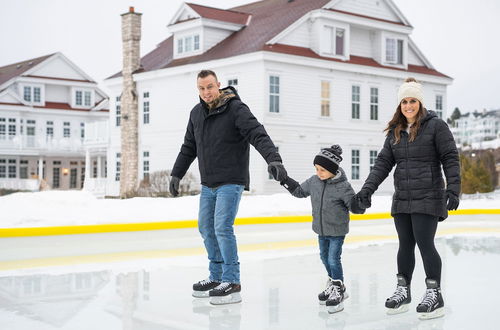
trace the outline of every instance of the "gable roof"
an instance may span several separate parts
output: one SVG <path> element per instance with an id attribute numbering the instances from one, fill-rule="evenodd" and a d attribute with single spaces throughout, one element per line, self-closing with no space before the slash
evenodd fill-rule
<path id="1" fill-rule="evenodd" d="M 19 62 L 0 67 L 0 85 L 16 77 L 21 75 L 25 72 L 52 56 L 56 54 L 56 53 L 51 54 L 35 58 Z"/>
<path id="2" fill-rule="evenodd" d="M 331 0 L 264 0 L 224 10 L 192 4 L 188 5 L 203 17 L 222 20 L 221 15 L 228 15 L 228 13 L 236 13 L 232 19 L 241 18 L 238 14 L 248 14 L 252 22 L 239 31 L 233 33 L 228 37 L 210 49 L 199 55 L 177 59 L 173 59 L 173 35 L 162 42 L 152 51 L 141 58 L 141 69 L 136 72 L 153 71 L 178 66 L 215 60 L 264 50 L 302 56 L 322 58 L 311 50 L 307 52 L 299 47 L 275 47 L 271 50 L 267 42 L 312 10 L 322 9 L 326 4 L 332 4 Z M 432 68 L 421 67 L 409 65 L 407 71 L 448 77 Z M 360 61 L 367 65 L 393 69 L 383 66 L 373 61 Z M 121 76 L 121 71 L 107 78 L 109 79 Z M 408 22 L 403 19 L 403 23 L 389 22 L 406 26 Z"/>
<path id="3" fill-rule="evenodd" d="M 200 5 L 191 3 L 185 3 L 190 7 L 203 18 L 211 19 L 221 21 L 238 24 L 246 25 L 251 14 L 239 12 L 231 10 L 226 10 L 210 7 Z"/>

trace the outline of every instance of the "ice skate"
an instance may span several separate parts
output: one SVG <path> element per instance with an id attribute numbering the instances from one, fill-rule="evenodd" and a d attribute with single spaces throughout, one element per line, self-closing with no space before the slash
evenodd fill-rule
<path id="1" fill-rule="evenodd" d="M 320 306 L 321 305 L 325 305 L 326 303 L 326 301 L 331 293 L 333 288 L 332 287 L 332 281 L 333 281 L 329 276 L 328 278 L 325 290 L 318 294 L 318 298 Z"/>
<path id="2" fill-rule="evenodd" d="M 343 302 L 348 296 L 344 294 L 346 290 L 344 285 L 341 280 L 332 280 L 332 290 L 327 300 L 326 301 L 326 305 L 328 309 L 328 313 L 333 314 L 341 311 L 344 309 Z"/>
<path id="3" fill-rule="evenodd" d="M 223 282 L 213 289 L 209 291 L 210 300 L 210 304 L 217 305 L 222 305 L 229 304 L 238 303 L 242 301 L 240 293 L 241 289 L 241 284 L 236 284 L 225 282 Z"/>
<path id="4" fill-rule="evenodd" d="M 209 291 L 214 288 L 218 286 L 220 282 L 210 280 L 210 278 L 206 278 L 208 279 L 202 280 L 194 284 L 193 285 L 193 291 L 192 296 L 198 298 L 204 298 L 209 297 Z"/>
<path id="5" fill-rule="evenodd" d="M 436 280 L 430 279 L 426 279 L 426 283 L 427 289 L 422 301 L 417 307 L 416 309 L 420 319 L 431 319 L 440 317 L 444 316 L 444 304 L 443 299 L 441 294 L 441 290 Z"/>
<path id="6" fill-rule="evenodd" d="M 385 305 L 387 309 L 387 314 L 391 315 L 396 314 L 407 312 L 409 310 L 409 306 L 411 299 L 410 285 L 407 280 L 403 275 L 397 275 L 397 287 L 393 295 L 386 300 Z"/>

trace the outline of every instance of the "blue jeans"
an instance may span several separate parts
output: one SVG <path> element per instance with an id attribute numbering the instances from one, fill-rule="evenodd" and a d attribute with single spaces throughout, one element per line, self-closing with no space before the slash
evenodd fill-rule
<path id="1" fill-rule="evenodd" d="M 339 280 L 344 281 L 343 272 L 341 261 L 342 246 L 344 242 L 345 236 L 318 236 L 319 245 L 320 251 L 320 257 L 327 271 L 329 277 L 335 280 Z"/>
<path id="2" fill-rule="evenodd" d="M 210 188 L 202 185 L 200 199 L 198 227 L 208 254 L 209 264 L 210 279 L 216 281 L 227 282 L 240 284 L 240 272 L 238 259 L 236 238 L 234 234 L 233 227 L 244 186 L 233 184 L 228 184 L 214 188 Z"/>

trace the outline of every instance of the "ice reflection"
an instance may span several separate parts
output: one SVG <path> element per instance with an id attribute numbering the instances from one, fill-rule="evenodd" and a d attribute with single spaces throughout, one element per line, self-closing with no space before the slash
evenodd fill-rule
<path id="1" fill-rule="evenodd" d="M 158 267 L 145 269 L 143 264 L 127 263 L 127 271 L 111 269 L 75 272 L 69 266 L 66 274 L 56 275 L 40 274 L 0 277 L 0 318 L 3 329 L 85 329 L 128 330 L 151 329 L 208 329 L 212 330 L 243 329 L 356 329 L 385 330 L 414 329 L 418 330 L 467 329 L 477 327 L 476 320 L 481 319 L 484 325 L 480 329 L 494 329 L 500 320 L 492 292 L 500 292 L 500 285 L 496 279 L 500 270 L 500 237 L 458 236 L 437 239 L 437 247 L 443 259 L 443 286 L 446 314 L 445 318 L 423 321 L 417 319 L 415 307 L 424 291 L 424 274 L 421 263 L 417 262 L 412 289 L 413 300 L 409 313 L 387 317 L 384 307 L 385 298 L 394 290 L 395 282 L 397 244 L 391 243 L 344 249 L 343 262 L 347 289 L 350 296 L 345 303 L 345 311 L 335 314 L 328 314 L 326 307 L 318 305 L 316 296 L 323 288 L 326 280 L 323 267 L 315 250 L 281 256 L 244 259 L 248 256 L 242 253 L 242 304 L 211 306 L 206 299 L 195 299 L 190 296 L 192 283 L 206 275 L 206 268 L 200 264 L 169 265 L 170 259 L 158 260 Z M 471 305 L 464 296 L 464 282 L 472 283 L 481 300 Z"/>

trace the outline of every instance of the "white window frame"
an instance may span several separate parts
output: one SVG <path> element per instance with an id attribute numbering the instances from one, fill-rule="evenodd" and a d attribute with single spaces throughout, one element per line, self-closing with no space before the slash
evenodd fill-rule
<path id="1" fill-rule="evenodd" d="M 369 153 L 369 164 L 370 172 L 371 172 L 375 164 L 375 162 L 378 156 L 378 150 L 370 150 Z"/>
<path id="2" fill-rule="evenodd" d="M 407 44 L 407 39 L 403 36 L 399 35 L 387 34 L 388 33 L 382 35 L 382 52 L 383 60 L 384 64 L 387 64 L 395 66 L 402 66 L 400 67 L 406 66 L 408 49 Z M 395 47 L 390 54 L 388 53 L 388 41 L 394 41 L 394 45 Z M 398 50 L 400 49 L 398 45 L 401 45 L 402 49 L 401 50 L 401 62 L 399 62 L 399 54 Z M 388 58 L 388 54 L 392 57 Z"/>
<path id="3" fill-rule="evenodd" d="M 145 91 L 142 93 L 143 97 L 142 101 L 143 117 L 143 124 L 147 125 L 150 124 L 150 110 L 151 106 L 150 97 L 150 93 L 149 91 Z"/>
<path id="4" fill-rule="evenodd" d="M 239 80 L 237 77 L 232 77 L 227 79 L 227 86 L 231 86 L 235 88 L 238 92 L 238 88 Z"/>
<path id="5" fill-rule="evenodd" d="M 360 176 L 361 168 L 361 153 L 360 149 L 351 149 L 351 180 L 360 180 L 361 174 Z M 355 177 L 355 174 L 357 174 L 357 177 Z M 355 168 L 357 169 L 355 172 Z M 357 162 L 354 161 L 357 160 Z M 356 155 L 354 154 L 357 153 Z"/>
<path id="6" fill-rule="evenodd" d="M 174 37 L 174 50 L 175 54 L 179 57 L 195 55 L 196 54 L 201 53 L 202 43 L 202 34 L 199 30 L 195 33 L 181 34 Z"/>
<path id="7" fill-rule="evenodd" d="M 374 121 L 378 121 L 379 117 L 379 108 L 380 102 L 379 104 L 380 96 L 380 89 L 379 87 L 371 86 L 370 89 L 370 120 Z M 374 90 L 376 90 L 376 96 L 375 94 L 376 99 L 374 99 L 373 89 Z M 374 108 L 376 116 L 373 116 L 374 112 Z"/>
<path id="8" fill-rule="evenodd" d="M 441 93 L 436 93 L 435 96 L 435 110 L 437 114 L 440 119 L 443 119 L 444 101 L 444 95 Z"/>
<path id="9" fill-rule="evenodd" d="M 87 109 L 92 107 L 95 102 L 94 103 L 95 97 L 95 92 L 93 89 L 81 88 L 77 88 L 73 87 L 71 90 L 71 106 L 74 108 L 83 108 Z M 81 104 L 77 104 L 77 98 L 76 96 L 77 92 L 81 92 Z M 90 104 L 86 104 L 86 101 L 88 93 L 90 93 Z"/>
<path id="10" fill-rule="evenodd" d="M 121 125 L 121 95 L 119 95 L 115 97 L 115 125 L 116 127 L 120 127 Z"/>
<path id="11" fill-rule="evenodd" d="M 331 117 L 331 81 L 329 80 L 322 79 L 320 82 L 320 116 L 323 118 L 327 118 Z M 324 84 L 325 82 L 327 85 L 327 95 L 325 95 Z M 326 104 L 327 106 L 327 111 L 325 111 L 324 106 L 324 104 L 326 109 Z"/>
<path id="12" fill-rule="evenodd" d="M 347 24 L 343 24 L 336 22 L 334 23 L 327 23 L 321 25 L 320 36 L 320 55 L 328 57 L 337 58 L 345 60 L 349 58 L 350 36 L 350 26 Z M 336 44 L 336 40 L 337 30 L 344 30 L 343 49 L 343 54 L 337 54 Z M 327 29 L 331 29 L 332 33 L 331 35 L 326 34 Z"/>
<path id="13" fill-rule="evenodd" d="M 281 76 L 278 74 L 268 74 L 268 83 L 267 87 L 268 95 L 268 113 L 277 114 L 279 114 L 281 109 L 281 99 L 280 95 L 281 89 Z M 272 92 L 271 89 L 271 78 L 278 78 L 278 82 L 277 87 L 278 85 L 278 91 L 276 92 Z M 274 97 L 272 96 L 277 97 L 277 111 L 271 111 L 272 109 L 272 105 L 275 102 L 271 102 L 271 97 Z M 272 85 L 275 86 L 276 84 Z"/>
<path id="14" fill-rule="evenodd" d="M 362 85 L 358 84 L 353 83 L 355 84 L 351 84 L 351 91 L 350 95 L 351 103 L 351 120 L 360 120 L 361 118 L 361 86 Z M 354 100 L 354 87 L 357 87 L 359 90 L 358 96 L 358 100 Z M 354 117 L 354 105 L 357 105 L 357 118 Z"/>
<path id="15" fill-rule="evenodd" d="M 150 172 L 150 152 L 148 151 L 143 151 L 143 179 L 149 178 Z"/>
<path id="16" fill-rule="evenodd" d="M 41 84 L 21 83 L 19 86 L 19 94 L 24 102 L 26 102 L 33 105 L 44 105 L 45 103 L 45 91 L 44 86 L 45 85 Z M 25 88 L 29 88 L 30 92 L 30 100 L 25 100 L 24 95 L 24 90 Z M 37 101 L 34 100 L 35 88 L 39 89 L 40 91 L 40 99 L 41 100 Z"/>

